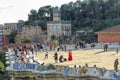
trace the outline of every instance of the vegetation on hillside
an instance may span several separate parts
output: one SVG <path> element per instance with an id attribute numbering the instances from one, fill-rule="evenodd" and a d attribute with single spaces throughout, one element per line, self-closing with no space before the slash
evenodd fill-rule
<path id="1" fill-rule="evenodd" d="M 7 65 L 4 63 L 6 62 L 5 57 L 5 51 L 0 51 L 0 80 L 9 80 L 10 77 L 9 76 L 5 69 Z"/>
<path id="2" fill-rule="evenodd" d="M 70 2 L 67 4 L 65 4 L 61 5 L 60 10 L 61 8 L 61 19 L 64 20 L 71 20 L 72 24 L 72 32 L 74 32 L 79 29 L 85 28 L 89 28 L 89 29 L 93 30 L 93 32 L 90 36 L 95 38 L 96 40 L 96 35 L 93 35 L 94 32 L 99 31 L 106 28 L 116 25 L 120 24 L 120 8 L 119 10 L 120 5 L 120 1 L 118 0 L 88 0 L 80 1 L 82 0 L 78 0 L 75 2 Z M 44 6 L 39 8 L 39 10 L 36 10 L 32 9 L 28 15 L 28 21 L 26 21 L 26 24 L 31 25 L 37 25 L 41 26 L 43 30 L 46 30 L 46 23 L 47 21 L 51 21 L 53 16 L 53 9 L 54 7 L 47 5 L 49 6 Z M 89 37 L 84 36 L 87 38 Z M 89 32 L 88 34 L 90 34 Z"/>

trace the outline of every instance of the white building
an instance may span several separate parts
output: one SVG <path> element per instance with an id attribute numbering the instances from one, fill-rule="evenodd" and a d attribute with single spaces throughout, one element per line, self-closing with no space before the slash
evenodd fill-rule
<path id="1" fill-rule="evenodd" d="M 50 40 L 51 36 L 54 35 L 57 37 L 61 36 L 62 35 L 70 36 L 71 34 L 71 21 L 65 20 L 61 20 L 61 13 L 58 7 L 55 7 L 53 11 L 53 21 L 47 22 L 47 32 L 48 40 Z"/>

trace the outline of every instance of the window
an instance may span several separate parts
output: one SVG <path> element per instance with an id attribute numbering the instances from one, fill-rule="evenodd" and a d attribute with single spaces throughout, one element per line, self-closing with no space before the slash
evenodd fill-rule
<path id="1" fill-rule="evenodd" d="M 53 30 L 56 30 L 56 26 L 53 26 Z"/>

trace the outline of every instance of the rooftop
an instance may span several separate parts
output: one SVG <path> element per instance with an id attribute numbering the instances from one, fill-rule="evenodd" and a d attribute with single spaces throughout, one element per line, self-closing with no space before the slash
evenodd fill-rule
<path id="1" fill-rule="evenodd" d="M 96 33 L 113 33 L 118 32 L 119 34 L 120 30 L 120 25 L 116 25 L 118 26 L 114 26 L 110 28 L 108 28 L 98 32 Z"/>

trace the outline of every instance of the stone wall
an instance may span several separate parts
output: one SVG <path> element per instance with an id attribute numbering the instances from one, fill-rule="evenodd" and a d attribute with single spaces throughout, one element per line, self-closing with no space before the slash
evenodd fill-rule
<path id="1" fill-rule="evenodd" d="M 23 68 L 21 65 L 22 64 L 17 63 L 13 64 L 9 64 L 11 65 L 5 69 L 7 70 L 9 74 L 12 78 L 11 80 L 111 80 L 120 79 L 120 71 L 118 70 L 119 71 L 112 70 L 108 70 L 104 68 L 90 67 L 85 66 L 77 68 L 73 67 L 63 66 L 54 66 L 50 64 L 51 65 L 46 66 L 35 64 L 30 64 L 28 63 L 24 64 Z"/>
<path id="2" fill-rule="evenodd" d="M 80 76 L 66 76 L 59 73 L 51 73 L 47 74 L 33 73 L 29 71 L 10 71 L 9 74 L 12 74 L 10 75 L 15 77 L 10 80 L 101 80 L 101 79 L 97 77 L 84 76 L 78 77 Z"/>

